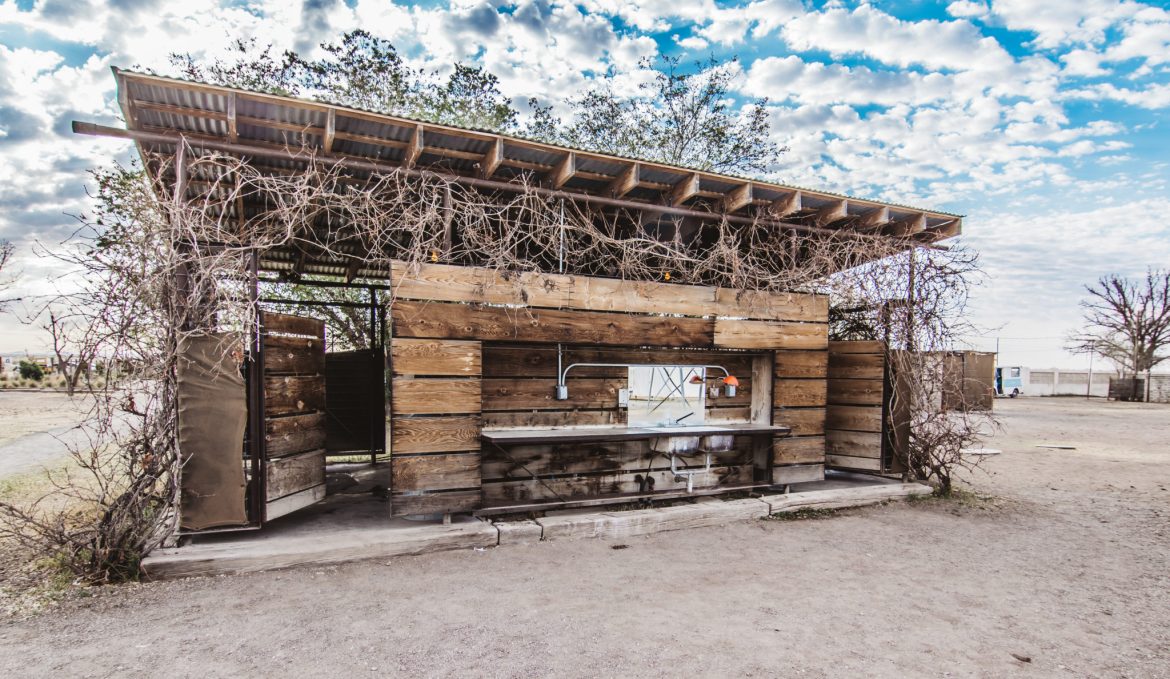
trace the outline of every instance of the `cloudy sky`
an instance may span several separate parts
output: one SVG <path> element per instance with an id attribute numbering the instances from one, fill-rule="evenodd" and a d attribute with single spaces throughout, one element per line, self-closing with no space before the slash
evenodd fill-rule
<path id="1" fill-rule="evenodd" d="M 49 289 L 55 270 L 34 256 L 34 240 L 51 247 L 69 234 L 86 208 L 86 168 L 129 157 L 128 143 L 70 136 L 71 119 L 118 124 L 110 66 L 168 69 L 167 54 L 186 51 L 214 57 L 235 37 L 256 36 L 261 42 L 305 52 L 358 26 L 390 39 L 415 65 L 443 71 L 454 61 L 479 62 L 500 77 L 503 90 L 519 104 L 533 96 L 553 104 L 588 85 L 592 75 L 612 68 L 636 83 L 639 59 L 663 54 L 692 59 L 739 57 L 742 70 L 737 96 L 769 98 L 774 138 L 792 149 L 769 176 L 784 182 L 966 214 L 964 241 L 981 251 L 987 276 L 975 299 L 974 314 L 986 334 L 971 339 L 975 348 L 993 349 L 999 336 L 1005 364 L 1075 366 L 1086 360 L 1062 353 L 1062 337 L 1078 324 L 1082 285 L 1110 271 L 1136 275 L 1149 266 L 1170 266 L 1170 12 L 1159 3 L 1118 0 L 863 1 L 761 0 L 746 3 L 678 0 L 582 0 L 572 5 L 545 1 L 392 3 L 384 0 L 224 0 L 216 3 L 197 0 L 0 0 L 0 236 L 21 246 L 19 294 L 32 297 Z M 0 317 L 0 352 L 41 349 L 44 341 L 10 314 Z"/>

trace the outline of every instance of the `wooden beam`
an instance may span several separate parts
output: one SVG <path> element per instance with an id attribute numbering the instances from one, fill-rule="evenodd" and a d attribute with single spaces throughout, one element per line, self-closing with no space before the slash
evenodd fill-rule
<path id="1" fill-rule="evenodd" d="M 889 221 L 889 207 L 882 206 L 874 209 L 864 214 L 854 226 L 856 229 L 868 229 L 881 226 Z"/>
<path id="2" fill-rule="evenodd" d="M 696 195 L 699 191 L 700 177 L 699 173 L 692 173 L 686 178 L 674 185 L 670 191 L 669 202 L 670 206 L 676 206 L 680 205 Z"/>
<path id="3" fill-rule="evenodd" d="M 734 189 L 725 196 L 721 203 L 722 212 L 732 213 L 750 204 L 752 200 L 753 185 L 750 181 Z"/>
<path id="4" fill-rule="evenodd" d="M 238 132 L 237 109 L 238 96 L 234 93 L 228 97 L 227 106 L 228 140 L 233 143 L 238 142 L 239 138 Z"/>
<path id="5" fill-rule="evenodd" d="M 800 212 L 802 208 L 802 195 L 801 191 L 793 191 L 793 192 L 775 201 L 772 205 L 772 211 L 777 218 L 783 218 Z"/>
<path id="6" fill-rule="evenodd" d="M 813 221 L 818 227 L 846 217 L 847 216 L 848 200 L 841 199 L 828 204 L 820 208 L 813 216 Z"/>
<path id="7" fill-rule="evenodd" d="M 568 152 L 560 163 L 556 166 L 551 175 L 551 184 L 553 189 L 560 189 L 573 177 L 576 172 L 576 154 L 572 152 Z"/>
<path id="8" fill-rule="evenodd" d="M 333 146 L 336 136 L 336 109 L 330 108 L 327 113 L 326 122 L 323 138 L 323 149 L 325 153 L 333 153 Z"/>
<path id="9" fill-rule="evenodd" d="M 888 223 L 882 230 L 883 235 L 896 236 L 905 236 L 914 234 L 925 230 L 926 226 L 926 217 L 925 213 L 920 213 L 903 219 Z"/>
<path id="10" fill-rule="evenodd" d="M 502 161 L 503 157 L 503 140 L 497 137 L 492 143 L 488 151 L 483 157 L 480 163 L 479 173 L 482 179 L 490 179 L 495 173 Z"/>
<path id="11" fill-rule="evenodd" d="M 421 155 L 423 147 L 423 138 L 424 130 L 422 125 L 416 125 L 414 133 L 407 147 L 404 158 L 403 165 L 408 168 L 413 168 L 419 156 Z"/>
<path id="12" fill-rule="evenodd" d="M 624 171 L 615 178 L 607 188 L 607 193 L 611 194 L 614 198 L 621 198 L 639 185 L 640 164 L 635 162 L 630 164 Z"/>

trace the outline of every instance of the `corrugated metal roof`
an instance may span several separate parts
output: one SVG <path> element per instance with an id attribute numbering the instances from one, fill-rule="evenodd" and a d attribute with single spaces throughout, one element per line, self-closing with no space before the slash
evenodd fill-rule
<path id="1" fill-rule="evenodd" d="M 727 192 L 745 182 L 754 182 L 758 198 L 779 197 L 801 190 L 807 205 L 815 206 L 842 199 L 891 209 L 897 214 L 926 213 L 929 221 L 941 224 L 963 216 L 954 213 L 919 208 L 904 204 L 865 198 L 743 176 L 720 173 L 526 139 L 482 129 L 437 124 L 422 119 L 339 105 L 326 101 L 283 96 L 114 69 L 130 101 L 177 107 L 206 115 L 142 108 L 134 108 L 135 125 L 222 137 L 229 131 L 226 116 L 231 93 L 245 95 L 237 98 L 237 115 L 252 120 L 238 123 L 238 134 L 250 140 L 289 145 L 320 144 L 329 106 L 338 110 L 337 131 L 396 142 L 410 142 L 416 125 L 427 125 L 427 143 L 452 152 L 486 154 L 494 137 L 513 143 L 505 146 L 505 158 L 554 168 L 560 161 L 557 151 L 578 153 L 577 170 L 617 177 L 630 162 L 644 162 L 641 175 L 645 181 L 662 184 L 676 182 L 695 172 L 702 174 L 702 191 Z M 381 145 L 339 138 L 334 143 L 335 152 L 374 159 L 400 161 L 404 154 Z M 472 170 L 475 162 L 436 155 L 436 160 L 445 166 Z M 280 125 L 313 128 L 305 132 L 274 128 L 259 121 L 270 121 Z M 586 189 L 602 182 L 573 179 L 569 185 Z M 456 132 L 486 135 L 483 140 L 461 135 Z M 850 210 L 864 212 L 864 204 Z"/>

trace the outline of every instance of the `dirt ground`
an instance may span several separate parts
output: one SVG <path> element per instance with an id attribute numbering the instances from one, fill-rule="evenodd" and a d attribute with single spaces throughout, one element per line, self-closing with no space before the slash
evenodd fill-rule
<path id="1" fill-rule="evenodd" d="M 436 554 L 329 568 L 135 585 L 94 591 L 28 619 L 11 619 L 0 625 L 0 658 L 22 676 L 292 677 L 303 676 L 788 676 L 1169 677 L 1170 666 L 1170 407 L 1060 399 L 1022 399 L 996 402 L 1006 430 L 987 445 L 1003 450 L 968 480 L 979 496 L 961 502 L 932 500 L 849 511 L 827 519 L 754 522 L 656 535 L 617 543 L 591 540 Z M 1040 443 L 1076 446 L 1075 451 L 1037 448 Z"/>

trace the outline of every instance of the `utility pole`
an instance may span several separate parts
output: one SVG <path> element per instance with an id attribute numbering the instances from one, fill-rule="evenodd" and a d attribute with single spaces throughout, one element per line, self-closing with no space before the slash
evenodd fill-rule
<path id="1" fill-rule="evenodd" d="M 1093 374 L 1093 361 L 1095 353 L 1095 345 L 1090 347 L 1090 360 L 1088 374 L 1088 381 L 1086 389 L 1086 400 L 1090 400 Z"/>

